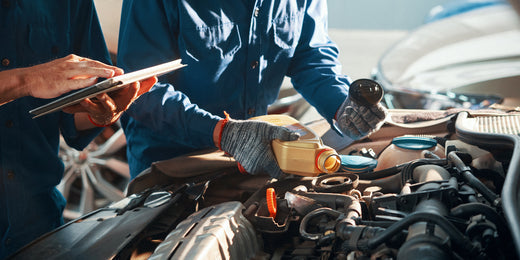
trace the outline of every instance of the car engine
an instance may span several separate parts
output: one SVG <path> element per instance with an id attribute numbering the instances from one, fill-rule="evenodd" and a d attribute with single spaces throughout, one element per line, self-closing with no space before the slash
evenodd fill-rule
<path id="1" fill-rule="evenodd" d="M 15 254 L 12 259 L 40 258 L 51 259 L 339 259 L 518 259 L 520 255 L 520 134 L 520 115 L 494 112 L 391 110 L 392 120 L 368 138 L 355 142 L 334 134 L 322 119 L 308 125 L 322 136 L 324 142 L 333 147 L 342 155 L 342 166 L 339 172 L 311 177 L 287 175 L 277 180 L 261 175 L 250 176 L 239 173 L 235 162 L 228 157 L 216 164 L 204 154 L 170 161 L 158 162 L 131 183 L 125 199 L 76 219 L 38 239 Z M 194 174 L 184 170 L 195 165 L 203 170 Z"/>

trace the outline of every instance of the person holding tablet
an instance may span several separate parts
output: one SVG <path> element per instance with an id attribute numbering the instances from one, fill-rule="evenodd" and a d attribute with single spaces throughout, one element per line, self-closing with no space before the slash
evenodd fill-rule
<path id="1" fill-rule="evenodd" d="M 57 97 L 72 90 L 88 86 L 100 79 L 123 74 L 122 70 L 110 65 L 110 60 L 92 0 L 37 0 L 25 1 L 5 0 L 0 3 L 0 99 L 0 259 L 4 259 L 29 242 L 63 224 L 62 212 L 66 202 L 56 187 L 63 175 L 64 166 L 58 155 L 60 132 L 69 146 L 81 150 L 102 130 L 101 126 L 108 125 L 117 121 L 122 112 L 141 94 L 145 92 L 155 83 L 156 79 L 152 78 L 139 83 L 132 84 L 113 93 L 99 95 L 94 99 L 87 99 L 76 105 L 59 112 L 33 119 L 30 110 L 49 102 L 49 98 Z"/>

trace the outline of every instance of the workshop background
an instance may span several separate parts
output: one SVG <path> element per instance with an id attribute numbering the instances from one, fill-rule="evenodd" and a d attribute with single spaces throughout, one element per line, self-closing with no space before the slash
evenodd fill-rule
<path id="1" fill-rule="evenodd" d="M 378 59 L 390 45 L 403 37 L 406 33 L 421 25 L 430 10 L 434 7 L 455 0 L 395 0 L 391 1 L 385 0 L 368 0 L 364 1 L 354 0 L 328 0 L 329 14 L 329 36 L 338 44 L 340 51 L 340 59 L 343 65 L 343 72 L 353 79 L 369 76 Z M 117 34 L 119 27 L 120 12 L 122 0 L 95 0 L 109 50 L 113 52 L 117 52 Z"/>

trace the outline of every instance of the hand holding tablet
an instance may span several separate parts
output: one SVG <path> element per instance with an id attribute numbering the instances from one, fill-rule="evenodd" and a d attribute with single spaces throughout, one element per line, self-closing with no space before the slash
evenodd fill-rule
<path id="1" fill-rule="evenodd" d="M 91 98 L 96 96 L 99 94 L 113 91 L 121 88 L 131 83 L 143 80 L 155 76 L 159 76 L 168 73 L 186 66 L 185 64 L 181 64 L 181 59 L 176 60 L 150 67 L 144 69 L 121 75 L 104 80 L 93 85 L 62 97 L 42 106 L 29 111 L 33 116 L 35 118 L 48 114 L 78 103 L 87 98 Z"/>

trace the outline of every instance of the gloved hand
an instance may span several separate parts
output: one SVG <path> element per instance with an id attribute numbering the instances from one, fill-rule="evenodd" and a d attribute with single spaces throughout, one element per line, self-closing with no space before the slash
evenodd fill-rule
<path id="1" fill-rule="evenodd" d="M 272 139 L 279 139 L 285 141 L 290 141 L 298 139 L 299 135 L 284 127 L 274 125 L 263 121 L 245 120 L 229 120 L 225 125 L 222 130 L 220 142 L 220 148 L 234 157 L 237 162 L 241 164 L 244 169 L 250 174 L 267 173 L 274 178 L 278 178 L 282 172 L 277 163 L 271 144 Z"/>
<path id="2" fill-rule="evenodd" d="M 379 103 L 376 105 L 361 105 L 353 101 L 348 97 L 339 108 L 337 114 L 337 124 L 340 130 L 345 134 L 354 139 L 360 139 L 365 136 L 367 136 L 376 131 L 382 126 L 388 113 L 386 109 Z"/>

